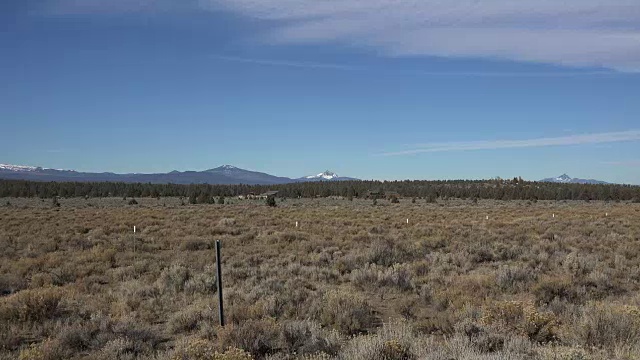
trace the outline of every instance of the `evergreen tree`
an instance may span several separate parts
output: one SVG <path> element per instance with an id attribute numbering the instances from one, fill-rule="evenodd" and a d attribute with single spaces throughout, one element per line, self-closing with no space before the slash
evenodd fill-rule
<path id="1" fill-rule="evenodd" d="M 276 185 L 218 185 L 196 184 L 189 185 L 167 184 L 137 184 L 117 182 L 42 182 L 18 180 L 0 180 L 0 197 L 35 197 L 51 199 L 56 196 L 71 197 L 120 197 L 125 201 L 131 198 L 148 197 L 182 197 L 191 204 L 215 202 L 220 196 L 226 197 L 251 193 L 261 193 L 276 189 L 281 197 L 297 197 L 314 198 L 319 195 L 324 196 L 343 196 L 350 199 L 377 189 L 389 192 L 396 192 L 404 197 L 420 197 L 431 203 L 438 198 L 518 200 L 599 200 L 628 201 L 634 198 L 640 198 L 640 187 L 627 185 L 598 185 L 543 183 L 532 183 L 516 178 L 498 184 L 495 180 L 477 181 L 385 181 L 360 181 L 296 183 Z"/>
<path id="2" fill-rule="evenodd" d="M 275 207 L 277 206 L 275 198 L 276 197 L 270 196 L 266 198 L 266 205 L 270 207 Z"/>
<path id="3" fill-rule="evenodd" d="M 196 199 L 197 199 L 196 202 L 201 204 L 205 204 L 212 203 L 212 197 L 207 194 L 203 192 L 198 195 Z"/>

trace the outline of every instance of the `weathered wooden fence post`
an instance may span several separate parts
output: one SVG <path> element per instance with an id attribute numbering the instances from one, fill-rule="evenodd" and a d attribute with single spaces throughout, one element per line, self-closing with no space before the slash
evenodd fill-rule
<path id="1" fill-rule="evenodd" d="M 224 326 L 225 324 L 224 318 L 223 299 L 222 272 L 221 269 L 221 244 L 220 240 L 216 240 L 216 253 L 217 275 L 217 282 L 218 302 L 219 316 L 220 326 Z"/>

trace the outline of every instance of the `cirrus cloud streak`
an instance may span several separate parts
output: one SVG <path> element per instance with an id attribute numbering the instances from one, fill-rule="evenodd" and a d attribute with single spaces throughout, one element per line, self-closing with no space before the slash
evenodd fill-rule
<path id="1" fill-rule="evenodd" d="M 390 57 L 423 56 L 490 59 L 549 64 L 564 66 L 605 68 L 626 72 L 640 72 L 640 2 L 635 0 L 431 0 L 146 0 L 47 0 L 50 13 L 69 13 L 73 14 L 158 11 L 169 12 L 187 9 L 201 11 L 229 11 L 248 18 L 263 20 L 270 28 L 257 35 L 267 42 L 275 44 L 309 44 L 332 43 L 373 50 L 377 54 Z"/>
<path id="2" fill-rule="evenodd" d="M 465 151 L 488 150 L 522 148 L 579 145 L 592 144 L 636 141 L 640 140 L 640 130 L 631 130 L 627 131 L 565 136 L 517 140 L 503 140 L 458 142 L 430 143 L 418 145 L 413 149 L 394 152 L 383 153 L 382 155 L 389 156 L 412 155 L 423 153 L 450 152 L 451 151 Z"/>
<path id="3" fill-rule="evenodd" d="M 520 0 L 516 1 L 498 0 L 405 0 L 401 1 L 387 0 L 200 0 L 199 5 L 207 10 L 224 8 L 252 17 L 271 21 L 276 25 L 266 38 L 274 43 L 322 43 L 333 42 L 362 47 L 370 47 L 387 56 L 427 56 L 495 59 L 583 67 L 600 67 L 625 71 L 640 71 L 640 3 L 635 0 Z"/>

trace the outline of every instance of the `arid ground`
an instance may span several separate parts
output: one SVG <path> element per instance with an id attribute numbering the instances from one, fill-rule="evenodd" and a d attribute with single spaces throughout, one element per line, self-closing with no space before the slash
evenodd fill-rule
<path id="1" fill-rule="evenodd" d="M 130 199 L 61 199 L 59 207 L 44 199 L 0 199 L 0 359 L 335 359 L 640 359 L 640 205 L 621 202 L 490 201 L 440 200 L 436 203 L 403 198 L 398 205 L 380 199 L 375 207 L 370 200 L 279 200 L 276 208 L 265 207 L 265 202 L 233 199 L 226 205 L 185 205 L 177 198 L 137 199 L 138 205 L 129 205 Z M 227 327 L 218 327 L 214 240 L 222 240 L 224 291 Z"/>

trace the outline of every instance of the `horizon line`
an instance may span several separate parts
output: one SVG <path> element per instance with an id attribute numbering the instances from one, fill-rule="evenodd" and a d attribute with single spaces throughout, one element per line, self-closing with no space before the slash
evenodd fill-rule
<path id="1" fill-rule="evenodd" d="M 92 174 L 109 174 L 121 176 L 130 175 L 160 175 L 169 174 L 173 172 L 183 173 L 190 172 L 203 172 L 227 166 L 232 166 L 239 170 L 254 172 L 259 172 L 270 176 L 282 178 L 287 178 L 291 180 L 302 180 L 307 178 L 307 176 L 297 177 L 280 176 L 257 170 L 251 170 L 242 168 L 227 164 L 216 167 L 203 170 L 172 170 L 161 172 L 125 172 L 103 171 L 92 171 L 68 169 L 51 168 L 40 166 L 20 165 L 5 163 L 0 163 L 0 167 L 9 166 L 21 168 L 39 169 Z M 385 182 L 408 181 L 490 181 L 498 179 L 511 181 L 512 177 L 504 177 L 498 176 L 486 178 L 440 178 L 434 179 L 414 178 L 381 179 L 372 178 L 368 179 L 349 176 L 338 176 L 344 178 L 349 178 L 354 180 L 338 180 L 341 181 L 366 181 Z M 629 163 L 633 163 L 640 166 L 640 161 L 623 162 L 625 161 L 610 161 L 603 164 L 616 165 L 625 165 Z M 542 182 L 546 179 L 552 179 L 556 177 L 546 177 L 541 179 L 522 179 L 528 182 Z M 605 182 L 610 185 L 625 185 L 640 186 L 640 184 L 628 183 Z M 10 180 L 37 181 L 39 180 L 19 179 L 10 179 L 0 177 L 0 180 Z M 200 184 L 196 183 L 191 185 L 236 185 L 234 184 L 214 184 L 204 183 Z M 73 182 L 78 180 L 69 179 L 55 182 Z M 605 181 L 599 179 L 582 179 L 585 180 L 592 180 Z M 256 184 L 259 185 L 270 185 L 268 184 Z M 109 181 L 98 181 L 101 182 L 111 182 Z M 283 185 L 281 184 L 270 184 L 273 185 Z M 190 184 L 180 184 L 184 186 Z"/>

